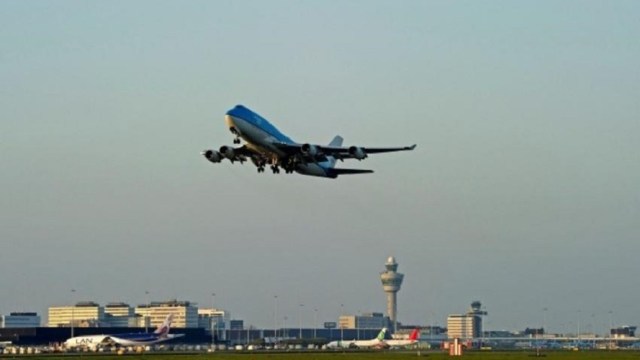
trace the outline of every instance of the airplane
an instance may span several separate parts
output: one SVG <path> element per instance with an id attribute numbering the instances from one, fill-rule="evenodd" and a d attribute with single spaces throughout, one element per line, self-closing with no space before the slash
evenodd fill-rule
<path id="1" fill-rule="evenodd" d="M 235 137 L 234 144 L 240 144 L 242 139 L 247 143 L 239 147 L 223 146 L 216 150 L 208 149 L 200 153 L 212 163 L 218 163 L 227 158 L 232 164 L 238 160 L 241 164 L 250 159 L 257 168 L 258 173 L 263 173 L 267 164 L 274 174 L 280 173 L 281 167 L 288 174 L 295 172 L 305 175 L 329 178 L 336 178 L 340 175 L 373 173 L 373 170 L 342 168 L 335 168 L 337 160 L 353 159 L 364 160 L 371 154 L 400 151 L 410 151 L 415 149 L 416 145 L 401 147 L 379 148 L 354 146 L 342 147 L 343 140 L 342 136 L 337 136 L 327 145 L 319 145 L 307 143 L 297 143 L 285 135 L 263 117 L 242 105 L 237 105 L 226 113 L 225 118 L 226 125 Z"/>
<path id="2" fill-rule="evenodd" d="M 68 349 L 81 347 L 82 348 L 90 348 L 94 349 L 101 345 L 112 344 L 126 346 L 143 346 L 150 345 L 184 336 L 184 334 L 169 334 L 170 327 L 173 315 L 169 314 L 161 325 L 152 333 L 131 333 L 108 335 L 92 335 L 73 337 L 66 340 L 63 346 Z"/>
<path id="3" fill-rule="evenodd" d="M 384 341 L 388 347 L 403 347 L 411 345 L 418 343 L 419 331 L 419 329 L 415 328 L 410 334 L 409 338 L 407 339 L 398 339 L 384 340 Z"/>
<path id="4" fill-rule="evenodd" d="M 378 334 L 376 338 L 368 340 L 355 340 L 347 341 L 339 340 L 330 342 L 325 346 L 329 349 L 366 348 L 376 348 L 381 349 L 387 347 L 384 338 L 388 328 L 383 328 Z"/>

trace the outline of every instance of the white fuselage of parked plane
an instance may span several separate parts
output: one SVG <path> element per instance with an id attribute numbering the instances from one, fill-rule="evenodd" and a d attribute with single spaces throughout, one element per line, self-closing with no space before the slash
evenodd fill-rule
<path id="1" fill-rule="evenodd" d="M 332 349 L 337 349 L 360 348 L 383 348 L 387 346 L 384 342 L 377 339 L 373 339 L 371 340 L 345 340 L 347 341 L 341 340 L 333 341 L 327 344 L 327 348 Z"/>
<path id="2" fill-rule="evenodd" d="M 164 336 L 155 336 L 147 334 L 127 334 L 125 335 L 91 335 L 74 337 L 67 339 L 64 344 L 66 348 L 76 348 L 80 347 L 89 348 L 95 348 L 102 345 L 113 344 L 124 346 L 142 346 L 151 345 L 173 339 L 178 336 L 172 334 Z M 126 335 L 134 335 L 136 337 L 128 338 Z"/>

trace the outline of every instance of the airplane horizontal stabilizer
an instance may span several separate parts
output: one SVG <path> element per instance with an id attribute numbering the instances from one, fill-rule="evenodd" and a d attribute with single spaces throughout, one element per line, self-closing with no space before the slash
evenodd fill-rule
<path id="1" fill-rule="evenodd" d="M 355 169 L 350 169 L 332 168 L 334 169 L 330 169 L 331 174 L 336 176 L 339 175 L 360 174 L 368 173 L 372 173 L 375 171 L 371 170 Z"/>

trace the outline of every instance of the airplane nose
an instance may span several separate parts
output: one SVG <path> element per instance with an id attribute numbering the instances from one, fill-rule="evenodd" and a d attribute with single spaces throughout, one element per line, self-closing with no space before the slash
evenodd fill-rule
<path id="1" fill-rule="evenodd" d="M 227 127 L 231 127 L 234 126 L 233 120 L 231 116 L 229 115 L 225 115 L 225 125 L 226 123 Z"/>
<path id="2" fill-rule="evenodd" d="M 230 129 L 236 129 L 239 127 L 235 118 L 229 115 L 226 115 L 225 118 L 225 122 L 226 126 Z"/>

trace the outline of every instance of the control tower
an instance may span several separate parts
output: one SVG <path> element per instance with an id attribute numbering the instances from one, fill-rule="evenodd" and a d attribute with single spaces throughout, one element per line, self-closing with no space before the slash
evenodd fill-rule
<path id="1" fill-rule="evenodd" d="M 385 263 L 386 271 L 382 272 L 380 276 L 384 291 L 387 295 L 387 314 L 392 322 L 393 331 L 395 331 L 397 326 L 397 308 L 396 295 L 400 288 L 405 274 L 398 273 L 397 270 L 398 265 L 394 257 L 390 256 Z"/>

